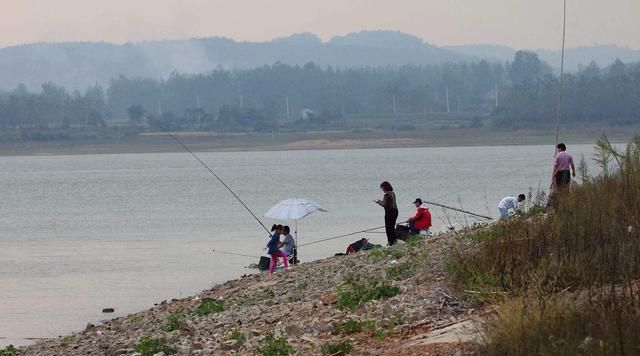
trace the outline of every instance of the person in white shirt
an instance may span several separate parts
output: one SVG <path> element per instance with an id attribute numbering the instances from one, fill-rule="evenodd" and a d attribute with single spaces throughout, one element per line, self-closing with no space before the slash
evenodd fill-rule
<path id="1" fill-rule="evenodd" d="M 293 237 L 290 233 L 290 229 L 289 226 L 284 226 L 283 229 L 283 233 L 284 237 L 283 241 L 279 243 L 280 250 L 286 254 L 287 256 L 291 256 L 294 252 L 295 246 L 295 241 Z"/>
<path id="2" fill-rule="evenodd" d="M 526 196 L 523 194 L 519 194 L 518 197 L 512 196 L 508 196 L 503 198 L 498 205 L 498 207 L 500 214 L 500 220 L 505 220 L 509 219 L 509 209 L 514 209 L 514 210 L 518 209 L 518 204 L 526 200 Z"/>

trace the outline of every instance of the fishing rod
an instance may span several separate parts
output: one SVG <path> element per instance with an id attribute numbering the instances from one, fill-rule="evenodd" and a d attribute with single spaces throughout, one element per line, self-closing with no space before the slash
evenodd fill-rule
<path id="1" fill-rule="evenodd" d="M 299 248 L 300 247 L 312 245 L 327 241 L 346 237 L 359 234 L 362 233 L 367 233 L 376 230 L 381 229 L 386 227 L 384 226 L 380 226 L 382 227 L 377 227 L 358 231 L 341 235 L 336 236 L 318 240 L 296 246 Z"/>
<path id="2" fill-rule="evenodd" d="M 179 139 L 175 135 L 165 129 L 164 132 L 172 138 L 182 147 L 188 152 L 203 166 L 229 191 L 251 215 L 270 236 L 271 232 L 253 212 L 233 190 L 205 163 L 191 150 Z"/>
<path id="3" fill-rule="evenodd" d="M 563 11 L 562 34 L 561 62 L 560 71 L 560 79 L 558 85 L 558 92 L 556 114 L 556 128 L 555 145 L 557 146 L 559 142 L 559 134 L 561 114 L 562 94 L 564 75 L 565 52 L 566 30 L 566 13 L 567 7 L 566 0 L 563 0 Z M 554 157 L 556 152 L 554 149 Z"/>
<path id="4" fill-rule="evenodd" d="M 225 251 L 220 250 L 212 249 L 212 252 L 215 253 L 228 255 L 244 257 L 251 258 L 260 258 L 260 256 L 249 255 L 245 254 L 238 253 Z"/>
<path id="5" fill-rule="evenodd" d="M 437 196 L 434 200 L 439 200 L 449 196 L 473 189 L 474 188 L 481 186 L 482 184 L 486 184 L 486 182 L 482 182 L 480 183 L 468 185 L 465 187 L 455 191 L 446 193 L 442 195 Z M 515 173 L 521 170 L 521 168 L 518 168 L 511 170 L 501 175 L 507 176 Z M 536 165 L 548 160 L 548 158 L 544 158 L 542 159 L 534 162 L 529 165 Z"/>
<path id="6" fill-rule="evenodd" d="M 491 220 L 494 218 L 486 216 L 485 216 L 461 209 L 433 202 L 428 201 L 424 200 L 425 203 L 433 205 L 452 210 L 467 214 L 469 215 Z"/>

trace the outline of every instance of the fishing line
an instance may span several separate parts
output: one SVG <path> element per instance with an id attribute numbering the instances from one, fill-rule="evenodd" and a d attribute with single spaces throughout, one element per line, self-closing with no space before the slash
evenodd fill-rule
<path id="1" fill-rule="evenodd" d="M 561 112 L 562 98 L 562 94 L 564 75 L 565 52 L 566 30 L 566 13 L 567 7 L 566 0 L 563 0 L 563 13 L 562 36 L 561 64 L 560 69 L 560 78 L 558 86 L 558 90 L 556 118 L 556 129 L 555 146 L 557 146 L 559 142 L 559 135 Z M 554 153 L 556 153 L 555 148 L 554 149 Z"/>
<path id="2" fill-rule="evenodd" d="M 212 252 L 215 253 L 228 255 L 244 257 L 251 258 L 260 258 L 260 256 L 257 256 L 244 254 L 232 252 L 224 251 L 213 249 Z"/>
<path id="3" fill-rule="evenodd" d="M 271 232 L 253 212 L 227 184 L 206 164 L 193 152 L 180 140 L 173 134 L 165 130 L 165 133 L 171 137 L 182 147 L 188 152 L 203 166 L 233 195 L 241 204 L 251 215 L 270 236 Z"/>
<path id="4" fill-rule="evenodd" d="M 481 185 L 484 184 L 486 185 L 486 182 L 470 185 L 466 187 L 453 192 L 446 193 L 435 198 L 433 199 L 435 200 L 439 200 L 448 196 L 472 189 Z M 521 170 L 521 168 L 516 168 L 501 175 L 506 176 L 507 176 L 517 172 Z M 548 158 L 545 158 L 534 162 L 531 164 L 536 165 L 543 162 L 548 160 Z"/>
<path id="5" fill-rule="evenodd" d="M 368 232 L 380 229 L 385 228 L 385 226 L 380 226 L 382 227 L 377 227 L 358 231 L 341 235 L 336 236 L 318 240 L 296 246 L 299 248 L 300 247 L 312 245 L 327 241 L 346 237 L 363 233 L 368 233 Z"/>
<path id="6" fill-rule="evenodd" d="M 460 212 L 469 215 L 486 219 L 490 220 L 494 219 L 491 217 L 478 214 L 465 210 L 437 203 L 424 200 L 425 203 L 433 205 L 452 210 Z"/>

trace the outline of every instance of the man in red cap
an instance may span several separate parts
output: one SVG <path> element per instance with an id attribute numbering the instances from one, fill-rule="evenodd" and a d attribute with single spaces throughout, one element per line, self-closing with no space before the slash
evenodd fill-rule
<path id="1" fill-rule="evenodd" d="M 410 233 L 415 235 L 419 234 L 421 230 L 428 230 L 432 225 L 432 220 L 431 215 L 428 208 L 426 204 L 425 205 L 419 197 L 413 202 L 417 209 L 416 214 L 412 217 L 408 219 L 408 223 L 410 228 Z"/>

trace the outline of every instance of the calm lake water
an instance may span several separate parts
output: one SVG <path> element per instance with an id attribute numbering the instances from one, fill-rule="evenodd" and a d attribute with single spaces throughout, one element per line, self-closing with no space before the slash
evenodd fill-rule
<path id="1" fill-rule="evenodd" d="M 212 253 L 212 249 L 260 255 L 266 242 L 266 234 L 258 224 L 217 180 L 188 154 L 183 153 L 0 157 L 0 345 L 29 343 L 28 338 L 54 337 L 82 329 L 87 323 L 142 310 L 161 300 L 192 295 L 219 283 L 253 271 L 245 268 L 253 259 Z M 321 204 L 329 212 L 312 214 L 299 222 L 299 243 L 383 225 L 382 209 L 371 201 L 380 198 L 379 183 L 387 179 L 395 186 L 401 219 L 414 213 L 412 201 L 417 197 L 457 206 L 483 214 L 498 215 L 496 205 L 503 196 L 549 186 L 553 146 L 486 147 L 384 149 L 266 152 L 201 153 L 200 157 L 261 217 L 271 206 L 283 199 L 293 197 L 309 198 Z M 300 248 L 300 258 L 305 261 L 326 257 L 342 251 L 360 235 Z M 568 148 L 577 160 L 583 153 L 591 163 L 592 145 L 573 145 Z M 439 230 L 447 217 L 441 208 L 432 207 L 435 230 Z M 383 233 L 363 235 L 378 243 L 387 243 Z M 453 221 L 464 223 L 464 217 L 448 213 Z M 101 309 L 115 307 L 115 314 L 102 314 Z M 275 221 L 263 220 L 269 226 Z"/>

